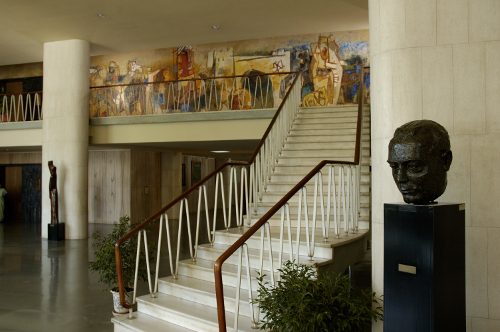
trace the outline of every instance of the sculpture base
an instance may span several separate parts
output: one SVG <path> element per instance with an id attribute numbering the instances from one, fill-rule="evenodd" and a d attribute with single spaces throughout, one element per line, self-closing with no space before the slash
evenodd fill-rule
<path id="1" fill-rule="evenodd" d="M 51 241 L 64 241 L 65 239 L 65 223 L 60 223 L 58 224 L 48 224 L 48 240 Z"/>
<path id="2" fill-rule="evenodd" d="M 428 205 L 385 204 L 384 217 L 385 226 L 384 231 L 384 332 L 417 331 L 427 332 L 444 331 L 465 332 L 465 204 L 452 204 L 440 203 Z"/>

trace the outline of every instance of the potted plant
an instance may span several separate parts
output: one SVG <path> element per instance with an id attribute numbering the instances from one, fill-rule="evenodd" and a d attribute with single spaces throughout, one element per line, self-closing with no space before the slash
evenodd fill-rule
<path id="1" fill-rule="evenodd" d="M 111 233 L 103 237 L 98 230 L 92 234 L 93 241 L 92 248 L 96 249 L 94 251 L 95 261 L 89 262 L 89 268 L 92 273 L 96 272 L 100 275 L 98 281 L 106 285 L 105 291 L 110 290 L 113 295 L 114 311 L 119 314 L 128 312 L 128 310 L 122 307 L 120 303 L 118 289 L 118 277 L 116 268 L 115 253 L 115 243 L 134 228 L 130 223 L 130 217 L 126 216 L 120 218 L 118 223 L 116 223 Z M 121 244 L 121 250 L 123 277 L 123 281 L 128 295 L 132 290 L 135 273 L 137 246 L 137 236 L 133 236 L 128 240 Z M 142 242 L 139 263 L 138 278 L 147 281 L 147 271 L 146 256 Z M 150 266 L 154 266 L 155 258 L 156 243 L 149 243 L 148 251 Z"/>
<path id="2" fill-rule="evenodd" d="M 260 305 L 260 309 L 265 315 L 260 329 L 278 332 L 285 331 L 305 332 L 328 331 L 362 331 L 371 324 L 372 320 L 382 319 L 382 308 L 378 303 L 375 293 L 355 289 L 351 286 L 349 277 L 345 275 L 331 275 L 321 270 L 317 271 L 312 267 L 287 261 L 281 271 L 281 280 L 273 287 L 263 280 L 263 275 L 258 278 L 259 282 L 258 297 L 254 302 Z"/>

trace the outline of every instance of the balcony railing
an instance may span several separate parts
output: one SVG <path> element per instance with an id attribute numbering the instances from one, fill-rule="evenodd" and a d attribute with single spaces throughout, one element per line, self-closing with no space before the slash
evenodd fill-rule
<path id="1" fill-rule="evenodd" d="M 42 91 L 35 92 L 30 92 L 14 94 L 0 94 L 0 122 L 16 122 L 37 121 L 43 119 L 42 102 Z"/>
<path id="2" fill-rule="evenodd" d="M 139 83 L 123 85 L 104 86 L 90 87 L 90 117 L 124 116 L 137 115 L 198 112 L 276 108 L 280 105 L 285 95 L 285 91 L 291 84 L 294 72 L 220 77 L 198 78 L 187 80 Z"/>

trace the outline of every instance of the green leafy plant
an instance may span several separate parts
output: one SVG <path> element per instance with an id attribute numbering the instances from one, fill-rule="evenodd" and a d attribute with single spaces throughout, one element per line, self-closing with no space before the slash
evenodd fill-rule
<path id="1" fill-rule="evenodd" d="M 379 304 L 375 293 L 354 289 L 349 282 L 349 277 L 345 275 L 330 275 L 323 271 L 317 271 L 312 267 L 287 261 L 281 271 L 281 279 L 274 287 L 264 281 L 264 275 L 258 276 L 259 286 L 258 292 L 259 298 L 253 302 L 260 305 L 260 309 L 265 315 L 260 329 L 278 332 L 288 331 L 301 332 L 336 331 L 361 331 L 370 325 L 372 320 L 382 319 L 382 308 Z"/>
<path id="2" fill-rule="evenodd" d="M 104 283 L 107 287 L 105 290 L 117 288 L 118 282 L 118 277 L 116 269 L 115 252 L 115 243 L 134 228 L 130 223 L 130 217 L 126 216 L 120 218 L 118 223 L 116 223 L 111 233 L 102 237 L 98 230 L 91 235 L 94 240 L 92 247 L 96 250 L 94 253 L 95 261 L 89 263 L 89 268 L 92 273 L 96 272 L 100 275 L 98 281 Z M 121 255 L 122 261 L 123 279 L 125 287 L 133 286 L 137 251 L 137 234 L 121 244 Z M 142 240 L 141 245 L 141 251 L 139 257 L 139 263 L 138 278 L 147 282 L 147 272 L 146 255 L 144 249 L 144 243 Z M 156 244 L 148 242 L 148 251 L 150 266 L 154 266 L 155 258 Z"/>

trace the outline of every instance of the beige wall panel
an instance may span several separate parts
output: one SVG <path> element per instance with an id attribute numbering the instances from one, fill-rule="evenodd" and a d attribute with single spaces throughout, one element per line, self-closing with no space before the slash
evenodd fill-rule
<path id="1" fill-rule="evenodd" d="M 42 129 L 24 129 L 20 130 L 0 130 L 0 147 L 7 147 L 5 148 L 14 147 L 40 147 L 42 142 L 43 134 Z"/>
<path id="2" fill-rule="evenodd" d="M 372 197 L 384 198 L 376 204 L 372 204 L 372 222 L 383 224 L 384 220 L 383 218 L 384 214 L 383 210 L 384 208 L 383 203 L 389 203 L 402 202 L 403 198 L 397 188 L 392 176 L 392 171 L 387 162 L 388 152 L 388 145 L 391 138 L 381 139 L 372 141 L 372 151 L 373 155 L 382 156 L 381 158 L 372 159 Z"/>
<path id="3" fill-rule="evenodd" d="M 496 227 L 488 229 L 488 290 L 489 318 L 500 320 L 500 258 L 500 228 Z"/>
<path id="4" fill-rule="evenodd" d="M 448 179 L 447 187 L 445 193 L 437 199 L 439 202 L 466 203 L 466 226 L 471 226 L 471 184 L 471 160 L 470 141 L 469 136 L 455 136 L 451 135 L 450 139 L 451 143 L 451 149 L 453 153 L 453 161 L 450 170 L 447 175 Z"/>
<path id="5" fill-rule="evenodd" d="M 500 133 L 500 79 L 499 81 L 500 73 L 500 67 L 499 63 L 500 57 L 500 41 L 490 42 L 485 44 L 486 60 L 485 66 L 486 70 L 486 133 Z"/>
<path id="6" fill-rule="evenodd" d="M 423 111 L 422 106 L 422 53 L 421 48 L 408 48 L 410 49 L 395 50 L 393 56 L 393 92 L 392 90 L 393 99 L 392 120 L 395 127 L 394 129 L 409 121 L 422 118 Z M 392 136 L 393 131 L 390 132 Z"/>
<path id="7" fill-rule="evenodd" d="M 406 11 L 405 20 L 406 47 L 431 46 L 436 45 L 436 0 L 421 0 L 421 1 L 405 0 L 405 7 Z"/>
<path id="8" fill-rule="evenodd" d="M 473 43 L 453 46 L 454 91 L 454 107 L 455 111 L 454 118 L 454 134 L 480 134 L 485 133 L 485 53 L 484 43 Z"/>
<path id="9" fill-rule="evenodd" d="M 384 52 L 388 50 L 398 49 L 405 46 L 405 24 L 406 26 L 405 18 L 405 1 L 399 0 L 379 0 L 380 20 L 380 52 Z"/>
<path id="10" fill-rule="evenodd" d="M 392 92 L 393 88 L 392 83 L 392 52 L 385 52 L 371 58 L 372 67 L 371 72 L 371 78 L 372 82 L 371 89 L 371 110 L 372 114 L 371 119 L 371 132 L 372 138 L 377 139 L 382 138 L 387 136 L 387 132 L 392 128 Z"/>
<path id="11" fill-rule="evenodd" d="M 91 144 L 112 144 L 160 142 L 180 142 L 203 141 L 231 140 L 250 139 L 260 139 L 269 125 L 269 119 L 249 119 L 245 120 L 205 121 L 143 124 L 99 126 L 92 126 L 91 131 Z"/>
<path id="12" fill-rule="evenodd" d="M 500 331 L 500 320 L 487 319 L 479 318 L 473 318 L 471 321 L 471 331 L 474 332 L 495 332 Z"/>
<path id="13" fill-rule="evenodd" d="M 466 229 L 466 310 L 467 316 L 488 318 L 488 302 L 484 300 L 488 298 L 488 267 L 487 263 L 488 257 L 488 231 L 486 228 L 468 227 Z"/>
<path id="14" fill-rule="evenodd" d="M 437 0 L 437 44 L 440 45 L 455 44 L 468 43 L 468 0 Z"/>
<path id="15" fill-rule="evenodd" d="M 500 1 L 496 0 L 469 0 L 469 42 L 500 41 Z"/>
<path id="16" fill-rule="evenodd" d="M 471 137 L 471 205 L 472 225 L 484 227 L 499 227 L 500 223 L 500 206 L 499 202 L 500 192 L 500 178 L 497 166 L 500 162 L 500 135 L 475 135 Z"/>
<path id="17" fill-rule="evenodd" d="M 422 61 L 423 113 L 423 118 L 432 120 L 437 122 L 444 126 L 448 131 L 450 135 L 453 134 L 453 104 L 454 100 L 453 91 L 453 50 L 451 46 L 443 46 L 441 47 L 426 47 L 422 48 Z"/>

